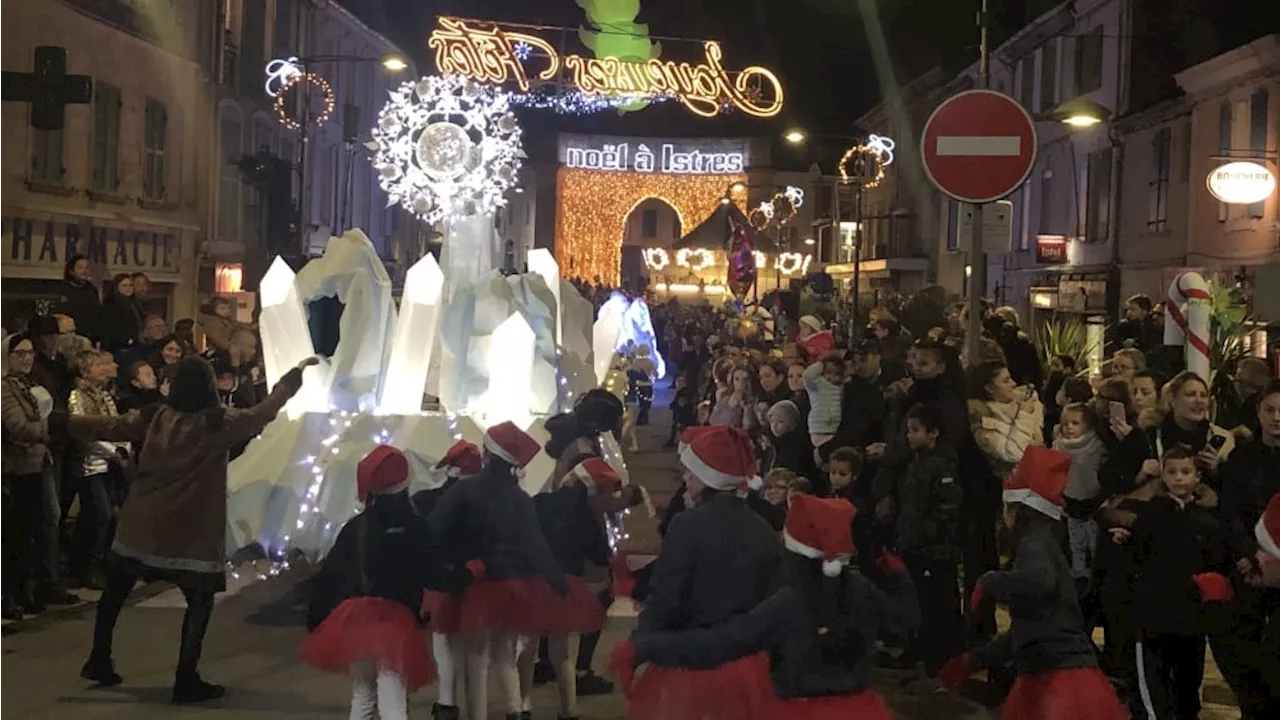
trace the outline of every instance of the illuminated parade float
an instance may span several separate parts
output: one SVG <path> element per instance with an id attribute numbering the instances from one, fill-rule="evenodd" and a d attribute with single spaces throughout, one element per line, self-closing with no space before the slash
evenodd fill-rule
<path id="1" fill-rule="evenodd" d="M 712 116 L 728 108 L 766 118 L 780 111 L 783 91 L 775 75 L 760 67 L 726 71 L 718 43 L 705 42 L 700 63 L 657 60 L 657 44 L 626 47 L 626 61 L 608 54 L 609 38 L 584 32 L 597 57 L 563 54 L 533 29 L 443 17 L 429 40 L 440 74 L 410 81 L 393 90 L 372 129 L 368 150 L 389 205 L 400 205 L 444 235 L 439 261 L 429 253 L 408 270 L 398 308 L 389 276 L 368 238 L 358 229 L 330 239 L 324 254 L 295 272 L 278 257 L 261 283 L 260 327 L 268 383 L 317 351 L 311 303 L 341 303 L 336 346 L 307 376 L 303 390 L 231 466 L 228 493 L 228 550 L 258 544 L 274 556 L 294 549 L 314 558 L 326 552 L 343 523 L 356 511 L 355 466 L 374 444 L 388 443 L 407 451 L 417 485 L 441 482 L 431 468 L 458 438 L 480 443 L 485 428 L 510 419 L 545 442 L 544 422 L 591 388 L 616 385 L 615 354 L 630 343 L 650 345 L 663 375 L 646 303 L 616 294 L 597 313 L 567 279 L 603 267 L 618 271 L 622 226 L 634 205 L 650 197 L 669 202 L 691 228 L 727 206 L 734 209 L 733 222 L 753 232 L 739 196 L 750 157 L 743 141 L 721 141 L 713 146 L 638 138 L 597 144 L 565 140 L 557 189 L 565 209 L 557 224 L 557 258 L 544 248 L 528 252 L 524 272 L 504 264 L 494 218 L 516 185 L 524 156 L 517 107 L 549 108 L 562 112 L 638 109 L 652 102 L 677 101 L 698 115 Z M 285 60 L 267 66 L 267 90 L 280 98 L 295 90 L 327 96 L 324 80 Z M 552 472 L 553 460 L 540 453 L 521 482 L 530 494 L 542 490 Z M 747 259 L 753 267 L 781 263 L 802 271 L 804 259 L 755 257 L 739 248 L 729 261 Z M 625 466 L 615 438 L 605 436 L 606 457 L 626 479 Z M 706 250 L 672 251 L 691 273 Z M 680 284 L 682 275 L 660 273 L 667 289 Z M 803 201 L 791 192 L 783 204 Z"/>

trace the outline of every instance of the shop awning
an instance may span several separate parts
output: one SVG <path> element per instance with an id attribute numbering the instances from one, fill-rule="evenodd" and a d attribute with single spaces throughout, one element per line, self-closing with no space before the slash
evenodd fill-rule
<path id="1" fill-rule="evenodd" d="M 777 252 L 777 245 L 770 237 L 752 228 L 746 217 L 733 202 L 719 203 L 715 211 L 701 223 L 683 236 L 672 247 L 676 249 L 701 248 L 712 250 L 723 250 L 730 236 L 731 228 L 731 219 L 735 220 L 745 228 L 756 250 L 767 253 Z"/>

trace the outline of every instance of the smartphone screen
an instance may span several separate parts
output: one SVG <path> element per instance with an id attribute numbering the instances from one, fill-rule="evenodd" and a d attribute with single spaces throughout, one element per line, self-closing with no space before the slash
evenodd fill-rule
<path id="1" fill-rule="evenodd" d="M 1117 422 L 1124 421 L 1126 418 L 1125 403 L 1115 401 L 1111 401 L 1108 405 L 1109 418 L 1111 422 Z"/>
<path id="2" fill-rule="evenodd" d="M 1225 444 L 1227 438 L 1222 435 L 1215 434 L 1208 442 L 1208 446 L 1216 451 L 1220 451 Z"/>

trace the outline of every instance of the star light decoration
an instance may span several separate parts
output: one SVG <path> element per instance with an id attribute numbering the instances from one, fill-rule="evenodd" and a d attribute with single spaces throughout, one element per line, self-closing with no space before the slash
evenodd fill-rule
<path id="1" fill-rule="evenodd" d="M 505 194 L 515 182 L 521 162 L 521 131 L 508 94 L 457 75 L 427 77 L 405 83 L 389 93 L 391 97 L 380 113 L 369 148 L 374 151 L 373 165 L 379 174 L 379 184 L 389 196 L 388 207 L 398 203 L 427 223 L 491 213 L 506 204 Z"/>
<path id="2" fill-rule="evenodd" d="M 794 186 L 788 186 L 778 192 L 769 200 L 762 202 L 748 213 L 748 220 L 752 227 L 759 231 L 766 229 L 771 222 L 775 222 L 780 228 L 794 218 L 798 209 L 803 203 L 804 193 L 802 189 Z"/>

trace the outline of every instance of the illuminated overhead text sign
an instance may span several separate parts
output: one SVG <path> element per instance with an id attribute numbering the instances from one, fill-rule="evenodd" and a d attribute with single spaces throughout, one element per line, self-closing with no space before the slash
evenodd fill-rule
<path id="1" fill-rule="evenodd" d="M 757 117 L 774 117 L 783 106 L 783 88 L 777 76 L 766 68 L 753 65 L 731 74 L 722 65 L 723 52 L 718 42 L 703 42 L 704 59 L 698 64 L 655 59 L 639 62 L 628 62 L 615 57 L 594 58 L 571 54 L 562 56 L 547 39 L 526 33 L 506 31 L 496 25 L 484 23 L 484 27 L 457 18 L 441 17 L 439 26 L 429 37 L 428 46 L 435 51 L 436 65 L 440 72 L 460 74 L 476 80 L 495 83 L 514 82 L 523 93 L 530 89 L 530 78 L 524 63 L 545 64 L 535 77 L 540 81 L 551 81 L 562 77 L 583 93 L 637 97 L 668 96 L 675 98 L 697 115 L 711 118 L 728 106 Z"/>
<path id="2" fill-rule="evenodd" d="M 629 143 L 605 144 L 600 149 L 570 147 L 565 150 L 565 167 L 604 170 L 669 173 L 674 174 L 730 174 L 741 173 L 745 168 L 744 154 L 740 152 L 709 152 L 696 149 L 685 150 L 671 143 L 663 143 L 656 153 L 645 144 L 638 144 L 633 151 Z"/>

